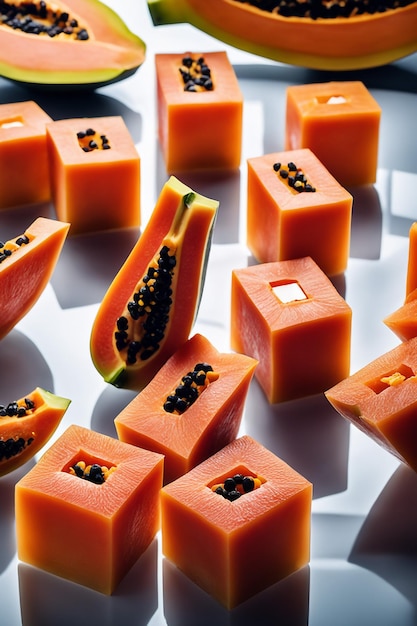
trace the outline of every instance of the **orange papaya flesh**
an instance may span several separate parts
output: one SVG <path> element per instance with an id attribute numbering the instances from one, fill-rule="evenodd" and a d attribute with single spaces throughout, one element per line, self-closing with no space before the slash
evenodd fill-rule
<path id="1" fill-rule="evenodd" d="M 51 197 L 48 156 L 46 141 L 46 124 L 52 122 L 52 118 L 34 101 L 29 101 L 0 104 L 0 208 L 6 208 L 44 202 L 48 202 Z"/>
<path id="2" fill-rule="evenodd" d="M 0 75 L 15 81 L 43 85 L 96 87 L 123 79 L 136 71 L 144 61 L 146 52 L 145 43 L 128 28 L 114 10 L 98 0 L 69 0 L 51 4 L 38 1 L 31 3 L 20 1 L 13 1 L 2 3 L 2 19 L 0 23 Z"/>
<path id="3" fill-rule="evenodd" d="M 325 392 L 326 397 L 338 412 L 401 461 L 417 471 L 417 456 L 415 444 L 417 433 L 417 337 L 414 337 L 382 355 L 355 373 Z"/>
<path id="4" fill-rule="evenodd" d="M 417 222 L 414 222 L 411 226 L 409 232 L 409 239 L 408 262 L 407 267 L 406 290 L 406 296 L 409 296 L 417 287 Z"/>
<path id="5" fill-rule="evenodd" d="M 66 238 L 70 225 L 64 222 L 41 217 L 36 219 L 21 236 L 4 244 L 0 249 L 0 339 L 10 332 L 17 323 L 26 315 L 36 302 L 45 288 L 53 272 Z"/>
<path id="6" fill-rule="evenodd" d="M 196 317 L 203 286 L 218 202 L 202 196 L 172 176 L 163 187 L 153 212 L 142 234 L 110 286 L 99 308 L 92 328 L 90 344 L 93 363 L 106 381 L 116 386 L 139 390 L 145 386 L 170 356 L 188 339 Z"/>
<path id="7" fill-rule="evenodd" d="M 30 471 L 16 484 L 16 534 L 18 559 L 56 575 L 106 594 L 111 594 L 128 571 L 150 544 L 160 526 L 160 513 L 159 492 L 162 485 L 163 456 L 121 442 L 116 439 L 77 425 L 71 425 L 50 447 Z M 81 479 L 70 471 L 71 467 L 84 459 L 88 463 L 115 468 L 101 484 Z"/>
<path id="8" fill-rule="evenodd" d="M 312 488 L 311 483 L 275 455 L 248 435 L 237 439 L 183 476 L 161 489 L 162 537 L 162 553 L 192 580 L 227 608 L 231 609 L 257 593 L 306 565 L 309 561 Z M 222 483 L 237 474 L 261 478 L 259 487 L 233 500 L 220 496 L 212 487 L 217 483 Z"/>
<path id="9" fill-rule="evenodd" d="M 70 401 L 38 387 L 25 397 L 7 404 L 0 406 L 0 476 L 4 475 L 21 466 L 29 460 L 46 444 L 57 428 L 69 405 Z"/>
<path id="10" fill-rule="evenodd" d="M 266 11 L 247 3 L 231 0 L 180 0 L 148 0 L 148 6 L 155 25 L 186 22 L 228 44 L 263 57 L 286 63 L 322 70 L 350 70 L 380 66 L 409 55 L 417 50 L 417 2 L 405 6 L 372 14 L 363 13 L 348 17 L 318 18 L 291 16 L 287 17 Z"/>
<path id="11" fill-rule="evenodd" d="M 161 368 L 152 380 L 114 420 L 119 440 L 164 454 L 165 458 L 164 473 L 164 482 L 168 483 L 182 475 L 232 441 L 238 434 L 246 397 L 257 363 L 255 359 L 244 355 L 221 353 L 202 335 L 196 334 L 183 344 Z"/>
<path id="12" fill-rule="evenodd" d="M 417 337 L 417 288 L 408 294 L 403 305 L 389 315 L 385 317 L 383 321 L 389 329 L 397 335 L 402 341 L 406 341 L 415 337 Z"/>

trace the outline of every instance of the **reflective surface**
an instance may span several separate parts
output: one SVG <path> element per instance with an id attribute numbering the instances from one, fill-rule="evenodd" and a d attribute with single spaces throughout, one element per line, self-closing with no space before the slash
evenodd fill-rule
<path id="1" fill-rule="evenodd" d="M 250 387 L 241 430 L 256 438 L 314 482 L 312 529 L 312 558 L 309 566 L 228 613 L 162 558 L 159 535 L 123 581 L 114 596 L 108 598 L 18 562 L 15 552 L 13 486 L 34 461 L 0 480 L 0 572 L 1 626 L 136 625 L 170 626 L 272 624 L 299 626 L 409 626 L 417 622 L 417 475 L 339 417 L 321 395 L 270 407 L 256 381 Z M 333 282 L 353 309 L 352 372 L 399 343 L 381 320 L 402 304 L 405 294 L 409 226 L 417 217 L 417 117 L 417 59 L 415 55 L 385 68 L 337 75 L 273 64 L 227 47 L 189 26 L 152 27 L 145 2 L 110 3 L 149 46 L 146 64 L 131 78 L 93 93 L 67 95 L 27 90 L 0 79 L 0 103 L 34 99 L 55 119 L 82 116 L 122 115 L 135 141 L 142 160 L 142 216 L 145 224 L 167 177 L 156 139 L 153 57 L 154 52 L 227 50 L 235 67 L 245 99 L 242 167 L 239 172 L 182 176 L 185 183 L 221 201 L 205 289 L 195 330 L 204 333 L 218 349 L 229 350 L 230 271 L 252 262 L 245 245 L 246 158 L 283 149 L 285 101 L 285 89 L 288 84 L 331 80 L 362 79 L 382 107 L 378 179 L 375 185 L 354 190 L 351 252 L 347 271 Z M 68 238 L 51 282 L 34 308 L 0 344 L 0 358 L 4 368 L 0 377 L 0 402 L 20 397 L 39 384 L 73 401 L 53 441 L 70 423 L 78 423 L 115 437 L 113 419 L 135 394 L 106 386 L 95 371 L 89 356 L 89 334 L 98 304 L 139 233 L 134 230 Z M 21 233 L 38 215 L 54 216 L 50 204 L 1 211 L 0 230 L 2 240 Z"/>

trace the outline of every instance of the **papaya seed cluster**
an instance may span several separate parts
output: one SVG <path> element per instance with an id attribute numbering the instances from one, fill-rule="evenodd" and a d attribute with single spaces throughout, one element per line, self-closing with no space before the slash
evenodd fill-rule
<path id="1" fill-rule="evenodd" d="M 187 55 L 182 58 L 182 64 L 179 69 L 184 85 L 184 91 L 194 92 L 201 91 L 209 91 L 213 90 L 213 83 L 211 74 L 211 70 L 205 61 L 203 57 L 194 58 L 190 55 Z"/>
<path id="2" fill-rule="evenodd" d="M 215 374 L 211 365 L 207 363 L 197 363 L 192 371 L 189 371 L 186 375 L 182 377 L 181 381 L 172 393 L 167 397 L 163 407 L 166 412 L 178 414 L 182 414 L 199 398 L 201 394 L 207 387 L 209 383 L 218 378 L 218 374 Z"/>
<path id="3" fill-rule="evenodd" d="M 84 152 L 89 152 L 100 149 L 103 150 L 107 150 L 111 148 L 109 140 L 105 134 L 100 134 L 93 129 L 89 128 L 84 131 L 78 131 L 77 134 L 78 141 L 81 148 Z"/>
<path id="4" fill-rule="evenodd" d="M 259 10 L 278 14 L 283 17 L 293 17 L 315 19 L 320 19 L 349 18 L 364 14 L 375 14 L 383 12 L 412 4 L 415 0 L 378 0 L 264 0 L 233 0 L 242 4 L 248 4 L 255 7 Z"/>
<path id="5" fill-rule="evenodd" d="M 24 235 L 20 236 L 14 240 L 12 240 L 5 242 L 0 242 L 0 263 L 1 263 L 11 256 L 14 251 L 18 249 L 22 246 L 27 244 L 31 241 L 28 236 L 24 234 Z"/>
<path id="6" fill-rule="evenodd" d="M 78 41 L 85 41 L 89 39 L 89 33 L 84 27 L 80 26 L 77 20 L 71 17 L 67 11 L 61 11 L 44 0 L 16 2 L 9 2 L 2 0 L 0 3 L 0 24 L 29 35 L 46 36 L 53 38 L 58 36 L 69 37 Z"/>
<path id="7" fill-rule="evenodd" d="M 212 491 L 230 501 L 235 501 L 243 495 L 249 493 L 255 489 L 257 489 L 262 485 L 262 481 L 257 477 L 246 475 L 239 473 L 225 479 L 223 483 L 217 483 L 211 486 Z"/>
<path id="8" fill-rule="evenodd" d="M 290 162 L 285 165 L 277 162 L 272 165 L 274 170 L 288 185 L 288 186 L 298 192 L 314 192 L 317 190 L 311 184 L 302 170 L 294 162 Z"/>
<path id="9" fill-rule="evenodd" d="M 83 479 L 96 484 L 103 484 L 115 470 L 115 466 L 108 467 L 104 465 L 100 465 L 99 463 L 86 464 L 86 461 L 80 460 L 69 468 L 69 473 Z"/>

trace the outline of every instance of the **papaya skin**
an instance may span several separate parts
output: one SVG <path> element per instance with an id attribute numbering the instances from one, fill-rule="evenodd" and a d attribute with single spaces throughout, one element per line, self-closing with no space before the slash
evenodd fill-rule
<path id="1" fill-rule="evenodd" d="M 232 46 L 269 59 L 319 70 L 353 70 L 380 66 L 394 61 L 413 53 L 417 50 L 417 2 L 405 7 L 376 14 L 365 14 L 350 18 L 316 19 L 291 17 L 287 18 L 261 10 L 247 4 L 243 4 L 231 0 L 148 0 L 148 5 L 154 25 L 181 23 L 186 22 Z"/>
<path id="2" fill-rule="evenodd" d="M 65 88 L 95 88 L 121 80 L 133 74 L 144 62 L 146 54 L 146 44 L 126 26 L 119 16 L 109 7 L 98 0 L 67 0 L 58 4 L 59 8 L 73 16 L 87 29 L 90 37 L 88 41 L 80 41 L 27 34 L 5 26 L 0 26 L 0 75 L 13 81 L 32 85 Z"/>
<path id="3" fill-rule="evenodd" d="M 34 439 L 30 444 L 25 446 L 21 452 L 9 458 L 0 458 L 0 477 L 5 475 L 20 467 L 32 458 L 50 439 L 60 423 L 70 404 L 70 400 L 56 395 L 44 389 L 37 387 L 28 395 L 16 402 L 22 407 L 26 398 L 34 402 L 34 409 L 22 417 L 0 417 L 0 441 L 7 441 L 10 437 L 15 439 L 22 437 L 26 441 Z"/>
<path id="4" fill-rule="evenodd" d="M 143 232 L 111 284 L 100 306 L 93 324 L 90 340 L 90 351 L 94 365 L 105 381 L 115 386 L 139 391 L 146 385 L 165 362 L 188 338 L 196 318 L 205 276 L 205 272 L 218 205 L 217 201 L 201 196 L 172 175 L 162 189 L 152 214 Z M 167 240 L 178 246 L 172 300 L 167 327 L 159 349 L 147 360 L 138 359 L 135 364 L 127 365 L 126 361 L 116 347 L 114 338 L 117 320 L 123 315 L 127 304 L 135 293 L 137 285 L 147 271 L 151 261 Z"/>

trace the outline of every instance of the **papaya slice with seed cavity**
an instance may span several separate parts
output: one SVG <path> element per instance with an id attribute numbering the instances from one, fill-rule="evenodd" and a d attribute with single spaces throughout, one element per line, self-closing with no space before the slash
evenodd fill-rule
<path id="1" fill-rule="evenodd" d="M 53 272 L 66 238 L 70 224 L 52 219 L 40 217 L 36 219 L 24 233 L 15 239 L 0 243 L 0 339 L 7 335 L 22 318 L 26 315 L 36 302 L 45 288 Z"/>
<path id="2" fill-rule="evenodd" d="M 146 227 L 110 286 L 98 310 L 92 329 L 90 343 L 92 360 L 96 368 L 107 382 L 119 387 L 141 390 L 175 351 L 187 341 L 196 317 L 203 288 L 213 229 L 219 203 L 195 192 L 172 175 L 162 189 L 155 207 Z"/>
<path id="3" fill-rule="evenodd" d="M 116 12 L 98 0 L 69 0 L 54 2 L 36 0 L 32 3 L 15 0 L 5 0 L 0 8 L 0 75 L 15 81 L 33 84 L 60 87 L 88 87 L 93 88 L 121 80 L 133 74 L 145 60 L 146 44 L 129 29 Z"/>
<path id="4" fill-rule="evenodd" d="M 346 8 L 352 7 L 353 12 L 347 16 L 340 16 L 343 5 L 338 3 L 288 2 L 276 2 L 273 8 L 263 10 L 269 3 L 252 0 L 180 0 L 148 0 L 148 5 L 154 24 L 189 23 L 203 31 L 233 46 L 269 59 L 319 70 L 351 70 L 381 66 L 411 54 L 417 50 L 417 2 L 413 1 L 392 9 L 392 2 L 382 3 L 386 10 L 372 13 L 359 12 L 365 5 L 344 3 Z M 311 12 L 329 6 L 332 13 L 325 17 L 312 17 Z M 305 11 L 307 6 L 311 11 L 303 16 L 294 15 L 294 10 Z M 287 9 L 288 17 L 277 13 Z"/>
<path id="5" fill-rule="evenodd" d="M 29 395 L 16 401 L 0 406 L 0 477 L 21 466 L 32 458 L 47 442 L 56 430 L 70 403 L 70 400 L 56 395 L 37 386 Z"/>

